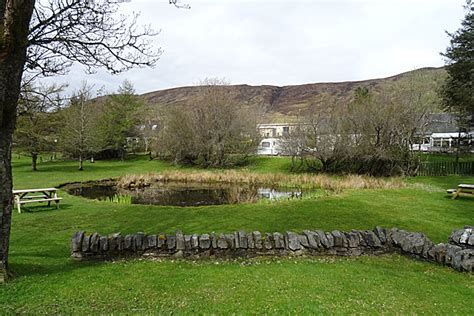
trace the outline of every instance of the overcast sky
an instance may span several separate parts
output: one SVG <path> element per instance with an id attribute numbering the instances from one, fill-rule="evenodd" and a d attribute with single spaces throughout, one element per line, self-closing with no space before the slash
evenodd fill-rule
<path id="1" fill-rule="evenodd" d="M 141 12 L 140 22 L 162 31 L 153 41 L 164 51 L 156 67 L 152 69 L 137 69 L 118 75 L 113 76 L 101 71 L 93 75 L 87 75 L 77 66 L 72 69 L 69 75 L 54 79 L 59 82 L 68 82 L 71 90 L 78 88 L 83 78 L 98 88 L 105 86 L 106 91 L 114 91 L 124 79 L 130 79 L 139 93 L 175 87 L 193 85 L 207 77 L 225 78 L 233 84 L 251 84 L 291 85 L 307 83 L 358 80 L 384 77 L 421 67 L 442 66 L 445 62 L 439 53 L 445 50 L 450 41 L 444 30 L 453 31 L 459 28 L 464 15 L 464 0 L 349 0 L 317 1 L 223 0 L 217 1 L 181 0 L 190 5 L 191 9 L 178 9 L 168 4 L 168 0 L 133 0 L 122 5 L 125 12 Z"/>

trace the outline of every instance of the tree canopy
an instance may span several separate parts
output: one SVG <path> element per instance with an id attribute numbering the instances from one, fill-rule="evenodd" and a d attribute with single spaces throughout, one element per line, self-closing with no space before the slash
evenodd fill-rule
<path id="1" fill-rule="evenodd" d="M 448 77 L 442 90 L 442 94 L 443 100 L 446 106 L 458 114 L 461 129 L 465 129 L 474 126 L 474 6 L 472 2 L 468 0 L 466 6 L 466 14 L 460 28 L 455 33 L 448 33 L 451 39 L 450 45 L 442 55 L 446 58 L 446 69 L 448 73 Z"/>
<path id="2" fill-rule="evenodd" d="M 65 73 L 73 63 L 81 63 L 90 73 L 100 66 L 113 74 L 135 67 L 154 66 L 162 51 L 154 47 L 149 39 L 157 33 L 148 27 L 140 27 L 137 23 L 137 15 L 128 16 L 120 14 L 119 7 L 123 0 L 96 0 L 92 1 L 76 0 L 0 0 L 0 180 L 1 184 L 0 189 L 0 283 L 7 278 L 9 242 L 13 196 L 12 192 L 11 147 L 22 80 L 25 70 L 30 73 L 29 79 L 33 80 L 38 77 Z M 169 2 L 176 5 L 178 1 L 173 0 Z"/>

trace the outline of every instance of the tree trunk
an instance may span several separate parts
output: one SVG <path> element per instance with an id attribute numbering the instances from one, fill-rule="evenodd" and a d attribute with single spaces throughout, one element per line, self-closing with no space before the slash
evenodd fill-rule
<path id="1" fill-rule="evenodd" d="M 36 152 L 31 152 L 32 162 L 31 167 L 32 165 L 32 171 L 37 171 L 37 163 L 38 153 Z"/>
<path id="2" fill-rule="evenodd" d="M 458 136 L 456 149 L 455 164 L 455 174 L 459 174 L 459 159 L 461 147 L 461 128 L 459 128 L 458 131 Z"/>
<path id="3" fill-rule="evenodd" d="M 7 278 L 8 274 L 8 259 L 9 241 L 11 226 L 12 205 L 13 199 L 12 188 L 13 184 L 12 179 L 11 158 L 12 135 L 14 130 L 16 118 L 16 111 L 20 89 L 21 79 L 26 59 L 27 39 L 30 21 L 35 1 L 33 0 L 7 0 L 5 1 L 0 1 L 0 201 L 1 205 L 0 212 L 0 283 L 4 282 Z"/>
<path id="4" fill-rule="evenodd" d="M 83 171 L 83 158 L 81 154 L 79 157 L 79 171 Z"/>

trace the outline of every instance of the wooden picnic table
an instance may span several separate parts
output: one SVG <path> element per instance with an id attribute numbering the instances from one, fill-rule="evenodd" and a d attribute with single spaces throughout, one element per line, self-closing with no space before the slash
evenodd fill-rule
<path id="1" fill-rule="evenodd" d="M 453 194 L 452 199 L 456 199 L 460 194 L 467 194 L 474 195 L 474 184 L 459 184 L 456 189 L 453 189 L 447 190 L 447 192 Z"/>
<path id="2" fill-rule="evenodd" d="M 40 202 L 48 202 L 48 206 L 50 206 L 52 201 L 54 201 L 57 209 L 59 208 L 59 202 L 62 198 L 58 197 L 57 193 L 58 189 L 56 188 L 41 188 L 37 189 L 31 189 L 13 190 L 15 204 L 17 205 L 18 213 L 21 213 L 21 204 Z M 37 195 L 31 195 L 29 194 L 36 194 Z"/>

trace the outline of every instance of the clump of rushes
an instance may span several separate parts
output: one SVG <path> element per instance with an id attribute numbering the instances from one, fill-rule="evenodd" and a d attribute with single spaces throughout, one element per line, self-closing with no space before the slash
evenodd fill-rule
<path id="1" fill-rule="evenodd" d="M 122 195 L 116 194 L 113 196 L 108 198 L 107 200 L 110 202 L 120 204 L 132 204 L 132 196 L 128 195 Z"/>
<path id="2" fill-rule="evenodd" d="M 378 178 L 360 175 L 332 176 L 323 174 L 311 175 L 313 174 L 292 175 L 280 173 L 268 174 L 262 174 L 245 171 L 227 170 L 218 172 L 206 171 L 167 171 L 160 173 L 153 173 L 138 175 L 126 175 L 119 178 L 117 186 L 121 188 L 140 188 L 145 187 L 157 182 L 170 182 L 168 181 L 187 183 L 208 183 L 206 184 L 218 183 L 256 185 L 265 185 L 271 187 L 303 188 L 310 189 L 323 189 L 340 192 L 346 189 L 388 189 L 392 188 L 397 189 L 407 186 L 401 178 Z"/>

